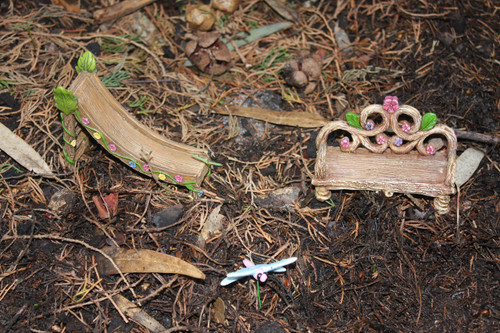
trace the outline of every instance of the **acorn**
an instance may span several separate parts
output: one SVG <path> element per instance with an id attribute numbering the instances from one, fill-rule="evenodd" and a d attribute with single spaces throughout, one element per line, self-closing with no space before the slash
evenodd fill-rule
<path id="1" fill-rule="evenodd" d="M 298 88 L 302 88 L 304 94 L 309 94 L 314 90 L 320 77 L 322 68 L 322 57 L 317 54 L 308 54 L 306 55 L 300 56 L 295 59 L 288 61 L 284 66 L 282 71 L 286 82 L 290 85 Z"/>
<path id="2" fill-rule="evenodd" d="M 226 14 L 231 14 L 236 11 L 240 3 L 240 0 L 213 0 L 212 2 L 212 6 L 217 9 L 225 13 Z"/>
<path id="3" fill-rule="evenodd" d="M 215 23 L 216 19 L 215 13 L 212 10 L 208 5 L 187 5 L 186 10 L 186 18 L 185 16 L 186 21 L 190 27 L 190 28 L 198 30 L 205 31 L 211 30 Z"/>
<path id="4" fill-rule="evenodd" d="M 189 60 L 200 70 L 205 73 L 217 75 L 221 75 L 229 69 L 231 64 L 231 54 L 225 43 L 220 40 L 220 34 L 216 32 L 201 32 L 196 35 L 190 36 L 191 39 L 187 42 L 184 48 Z"/>

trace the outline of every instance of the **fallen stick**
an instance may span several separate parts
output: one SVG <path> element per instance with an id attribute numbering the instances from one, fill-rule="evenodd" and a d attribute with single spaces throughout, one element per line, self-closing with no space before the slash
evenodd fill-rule
<path id="1" fill-rule="evenodd" d="M 458 139 L 469 140 L 479 142 L 494 144 L 499 144 L 500 142 L 500 137 L 491 135 L 474 132 L 461 130 L 454 129 L 456 135 Z"/>

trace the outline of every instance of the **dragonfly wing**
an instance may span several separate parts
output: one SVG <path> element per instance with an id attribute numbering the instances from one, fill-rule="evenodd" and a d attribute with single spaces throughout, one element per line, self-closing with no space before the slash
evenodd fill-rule
<path id="1" fill-rule="evenodd" d="M 226 278 L 222 280 L 220 285 L 223 286 L 229 285 L 230 284 L 238 280 L 240 278 L 234 278 L 226 277 Z"/>
<path id="2" fill-rule="evenodd" d="M 282 267 L 280 267 L 275 269 L 271 271 L 268 272 L 276 272 L 281 273 L 286 272 L 286 268 Z"/>
<path id="3" fill-rule="evenodd" d="M 292 257 L 290 258 L 284 259 L 277 262 L 272 263 L 265 265 L 267 267 L 263 267 L 264 271 L 268 272 L 272 271 L 277 272 L 282 272 L 286 271 L 286 269 L 283 271 L 277 270 L 282 268 L 285 269 L 282 267 L 290 264 L 296 261 L 297 259 L 296 257 Z"/>
<path id="4" fill-rule="evenodd" d="M 244 259 L 243 262 L 246 268 L 247 267 L 251 267 L 256 265 L 250 261 L 246 259 Z"/>
<path id="5" fill-rule="evenodd" d="M 240 269 L 234 272 L 228 273 L 227 276 L 233 278 L 239 278 L 247 276 L 251 276 L 256 273 L 257 273 L 259 269 L 258 267 L 259 265 L 257 266 L 253 266 Z"/>

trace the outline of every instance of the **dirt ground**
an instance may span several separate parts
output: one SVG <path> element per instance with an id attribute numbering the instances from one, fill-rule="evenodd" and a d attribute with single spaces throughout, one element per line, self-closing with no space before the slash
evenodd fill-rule
<path id="1" fill-rule="evenodd" d="M 139 11 L 154 28 L 141 38 L 136 33 L 143 25 L 134 13 L 112 22 L 99 23 L 92 15 L 99 9 L 118 1 L 82 0 L 80 13 L 69 12 L 47 0 L 0 2 L 0 121 L 34 148 L 50 166 L 56 176 L 42 177 L 27 171 L 4 152 L 0 152 L 1 169 L 0 202 L 0 326 L 6 332 L 149 332 L 116 304 L 117 294 L 126 298 L 170 332 L 494 332 L 500 331 L 499 156 L 498 144 L 500 114 L 499 53 L 500 8 L 495 1 L 409 1 L 287 1 L 286 7 L 298 16 L 292 26 L 232 51 L 232 67 L 223 75 L 213 77 L 185 64 L 187 58 L 182 48 L 190 29 L 183 20 L 187 1 L 155 1 Z M 486 153 L 476 172 L 451 200 L 449 213 L 439 216 L 434 210 L 432 197 L 395 194 L 391 197 L 371 191 L 334 191 L 330 203 L 316 201 L 312 184 L 316 154 L 315 139 L 320 128 L 275 125 L 246 118 L 227 117 L 212 111 L 246 95 L 253 99 L 265 92 L 282 110 L 317 114 L 329 120 L 343 119 L 346 112 L 359 112 L 369 104 L 382 103 L 387 95 L 397 96 L 400 102 L 437 115 L 438 121 L 458 130 L 489 135 L 490 142 L 459 137 L 457 156 L 471 146 Z M 168 186 L 133 171 L 93 142 L 71 170 L 63 155 L 64 142 L 60 115 L 54 104 L 53 89 L 58 86 L 68 88 L 75 76 L 76 59 L 88 49 L 96 55 L 99 77 L 124 74 L 109 91 L 139 121 L 172 140 L 207 149 L 216 166 L 202 184 L 203 196 L 182 186 Z M 111 246 L 132 249 L 147 249 L 175 256 L 197 267 L 206 275 L 204 280 L 178 274 L 141 273 L 103 274 L 99 269 L 99 249 Z M 287 20 L 264 1 L 243 0 L 234 14 L 226 15 L 217 10 L 215 29 L 229 39 L 237 40 L 236 33 Z M 281 72 L 286 61 L 305 51 L 322 54 L 322 72 L 316 88 L 309 94 L 287 85 Z M 290 257 L 299 258 L 285 273 L 270 273 L 265 284 L 248 277 L 223 288 L 219 283 L 229 273 L 243 267 L 243 258 L 264 264 Z M 118 209 L 110 219 L 101 219 L 92 198 L 117 193 Z M 48 205 L 52 195 L 63 188 L 75 195 L 66 212 L 55 214 Z M 220 208 L 222 228 L 199 241 L 211 213 Z M 274 190 L 286 188 L 297 195 L 284 204 L 269 201 Z M 350 43 L 338 36 L 344 31 Z"/>

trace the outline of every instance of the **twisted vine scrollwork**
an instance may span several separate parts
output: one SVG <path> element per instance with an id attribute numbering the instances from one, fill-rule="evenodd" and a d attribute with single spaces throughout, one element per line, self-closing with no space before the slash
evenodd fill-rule
<path id="1" fill-rule="evenodd" d="M 340 142 L 340 150 L 347 152 L 354 152 L 360 145 L 374 153 L 383 153 L 389 148 L 396 154 L 405 154 L 415 149 L 422 155 L 428 156 L 436 153 L 436 147 L 426 142 L 429 137 L 435 135 L 440 135 L 446 137 L 449 164 L 449 168 L 455 168 L 454 156 L 456 149 L 456 138 L 452 129 L 443 125 L 427 125 L 423 123 L 422 117 L 417 109 L 409 105 L 405 105 L 387 108 L 384 100 L 384 105 L 376 104 L 368 106 L 362 110 L 359 116 L 359 124 L 350 124 L 345 121 L 334 121 L 324 126 L 318 135 L 316 143 L 318 149 L 316 169 L 317 176 L 321 177 L 325 176 L 327 143 L 328 135 L 333 132 L 340 130 L 350 133 L 351 139 L 344 137 Z M 445 182 L 451 185 L 453 172 L 448 172 L 449 178 Z"/>

